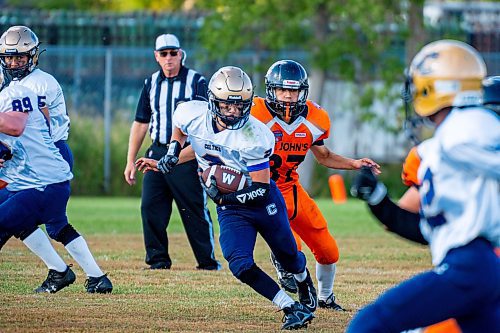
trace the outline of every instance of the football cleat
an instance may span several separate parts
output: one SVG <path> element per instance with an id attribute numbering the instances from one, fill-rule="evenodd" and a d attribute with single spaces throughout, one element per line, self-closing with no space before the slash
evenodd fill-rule
<path id="1" fill-rule="evenodd" d="M 297 293 L 297 287 L 295 279 L 292 273 L 290 273 L 284 270 L 281 265 L 277 260 L 272 252 L 271 251 L 270 258 L 271 262 L 275 269 L 278 277 L 278 281 L 281 287 L 286 291 L 292 293 Z"/>
<path id="2" fill-rule="evenodd" d="M 107 274 L 105 274 L 99 277 L 88 277 L 88 278 L 85 283 L 85 287 L 88 293 L 111 293 L 113 288 L 112 284 L 108 277 L 107 278 Z"/>
<path id="3" fill-rule="evenodd" d="M 217 263 L 217 264 L 205 266 L 197 266 L 196 269 L 199 270 L 216 271 L 222 270 L 223 268 L 221 264 L 219 263 Z"/>
<path id="4" fill-rule="evenodd" d="M 316 311 L 317 305 L 317 293 L 312 280 L 309 270 L 306 267 L 307 275 L 305 280 L 301 282 L 296 281 L 298 290 L 298 294 L 300 303 L 306 307 L 312 312 Z"/>
<path id="5" fill-rule="evenodd" d="M 318 305 L 320 308 L 329 309 L 336 311 L 347 311 L 334 301 L 337 299 L 333 293 L 325 300 L 320 300 L 318 301 Z"/>
<path id="6" fill-rule="evenodd" d="M 282 319 L 283 324 L 281 330 L 294 330 L 302 328 L 306 328 L 309 323 L 315 318 L 314 314 L 309 311 L 309 309 L 298 302 L 293 302 L 295 303 L 287 307 L 283 308 L 284 315 Z"/>
<path id="7" fill-rule="evenodd" d="M 74 273 L 68 265 L 66 271 L 62 272 L 57 271 L 50 268 L 48 275 L 46 279 L 34 292 L 39 293 L 45 293 L 43 292 L 51 293 L 55 293 L 60 290 L 68 286 L 73 283 L 77 279 Z"/>
<path id="8" fill-rule="evenodd" d="M 150 270 L 166 269 L 170 269 L 171 267 L 171 263 L 161 262 L 157 262 L 159 263 L 151 264 L 149 267 Z"/>

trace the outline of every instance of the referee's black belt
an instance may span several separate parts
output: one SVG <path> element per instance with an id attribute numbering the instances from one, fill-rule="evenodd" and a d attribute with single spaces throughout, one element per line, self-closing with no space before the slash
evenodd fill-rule
<path id="1" fill-rule="evenodd" d="M 168 148 L 169 146 L 169 144 L 168 143 L 164 144 L 157 141 L 153 141 L 152 145 L 158 147 L 164 148 Z"/>

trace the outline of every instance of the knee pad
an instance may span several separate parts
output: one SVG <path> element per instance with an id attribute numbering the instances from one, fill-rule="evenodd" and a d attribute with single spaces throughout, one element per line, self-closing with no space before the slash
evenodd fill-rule
<path id="1" fill-rule="evenodd" d="M 278 260 L 281 265 L 283 269 L 290 273 L 296 274 L 300 273 L 304 271 L 306 267 L 306 260 L 305 256 L 302 251 L 297 251 L 296 256 L 282 257 Z"/>
<path id="2" fill-rule="evenodd" d="M 80 235 L 70 224 L 66 224 L 63 228 L 56 232 L 53 230 L 49 230 L 49 227 L 50 226 L 46 225 L 49 236 L 53 239 L 61 243 L 65 246 L 72 241 L 80 236 Z"/>
<path id="3" fill-rule="evenodd" d="M 241 259 L 232 260 L 228 260 L 229 266 L 229 268 L 234 276 L 239 279 L 241 280 L 241 275 L 246 271 L 251 269 L 255 264 L 253 261 L 241 258 Z"/>
<path id="4" fill-rule="evenodd" d="M 242 271 L 237 275 L 235 275 L 240 281 L 248 285 L 252 286 L 258 279 L 260 275 L 259 273 L 260 271 L 256 264 L 253 264 L 250 268 Z"/>
<path id="5" fill-rule="evenodd" d="M 23 241 L 30 235 L 39 228 L 37 227 L 39 226 L 33 226 L 20 232 L 14 234 L 14 236 L 22 241 Z"/>
<path id="6" fill-rule="evenodd" d="M 324 265 L 333 264 L 337 262 L 339 258 L 339 250 L 336 241 L 330 233 L 327 228 L 322 228 L 324 229 L 318 230 L 313 234 L 311 234 L 311 237 L 315 237 L 313 239 L 309 238 L 307 243 L 317 262 Z"/>
<path id="7" fill-rule="evenodd" d="M 338 251 L 336 252 L 323 253 L 319 254 L 313 253 L 315 258 L 318 263 L 324 265 L 328 265 L 337 263 L 339 258 L 339 254 Z"/>

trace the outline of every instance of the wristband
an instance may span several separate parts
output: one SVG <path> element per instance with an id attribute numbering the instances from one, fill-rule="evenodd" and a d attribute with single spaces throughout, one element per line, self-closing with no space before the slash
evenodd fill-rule
<path id="1" fill-rule="evenodd" d="M 180 152 L 182 148 L 180 144 L 177 140 L 172 140 L 174 141 L 171 141 L 168 148 L 167 155 L 169 155 L 179 157 L 180 153 Z"/>

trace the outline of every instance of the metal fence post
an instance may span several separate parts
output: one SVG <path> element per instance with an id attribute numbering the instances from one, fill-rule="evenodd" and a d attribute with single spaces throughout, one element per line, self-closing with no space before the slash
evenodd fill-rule
<path id="1" fill-rule="evenodd" d="M 81 85 L 82 81 L 81 79 L 82 59 L 82 55 L 80 52 L 76 52 L 74 60 L 74 67 L 73 76 L 74 86 L 72 89 L 72 101 L 73 109 L 72 111 L 76 114 L 78 113 L 79 105 L 79 96 L 81 92 Z"/>
<path id="2" fill-rule="evenodd" d="M 105 73 L 104 96 L 104 185 L 104 192 L 109 195 L 110 191 L 110 171 L 111 167 L 110 148 L 111 115 L 111 105 L 112 83 L 112 51 L 110 47 L 106 47 L 105 60 Z"/>

